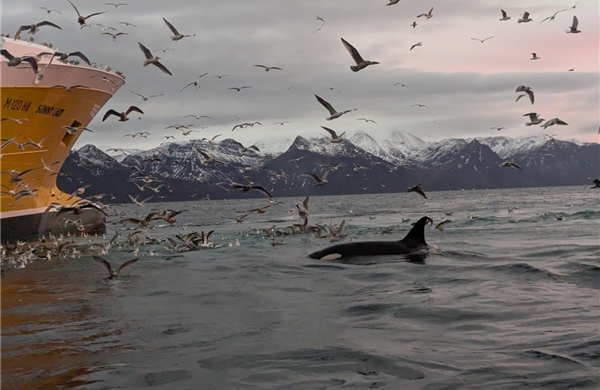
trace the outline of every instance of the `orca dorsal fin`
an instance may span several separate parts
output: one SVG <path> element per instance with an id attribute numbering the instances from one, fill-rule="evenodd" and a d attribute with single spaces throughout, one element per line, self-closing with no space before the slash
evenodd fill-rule
<path id="1" fill-rule="evenodd" d="M 415 223 L 415 224 L 409 232 L 401 241 L 403 243 L 410 248 L 417 247 L 423 245 L 427 245 L 424 236 L 424 229 L 426 224 L 432 221 L 430 217 L 425 216 Z"/>

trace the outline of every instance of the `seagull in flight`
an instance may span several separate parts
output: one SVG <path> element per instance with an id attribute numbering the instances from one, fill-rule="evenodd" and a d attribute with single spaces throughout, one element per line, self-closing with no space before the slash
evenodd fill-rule
<path id="1" fill-rule="evenodd" d="M 77 22 L 83 27 L 86 23 L 86 20 L 91 17 L 94 16 L 100 15 L 106 13 L 107 11 L 93 13 L 87 16 L 83 17 L 73 3 L 69 0 L 68 1 L 72 6 L 75 10 L 78 16 Z"/>
<path id="2" fill-rule="evenodd" d="M 152 55 L 151 51 L 142 44 L 139 41 L 138 44 L 140 48 L 144 54 L 146 58 L 146 59 L 143 63 L 144 67 L 150 64 L 154 65 L 160 69 L 162 71 L 172 76 L 172 74 L 163 64 L 159 62 L 160 58 L 153 55 Z"/>
<path id="3" fill-rule="evenodd" d="M 428 20 L 433 17 L 433 15 L 432 13 L 434 8 L 432 7 L 429 11 L 428 13 L 425 13 L 417 15 L 417 19 L 418 18 L 423 16 L 427 18 L 425 19 Z"/>
<path id="4" fill-rule="evenodd" d="M 264 68 L 266 72 L 269 72 L 271 70 L 283 70 L 282 68 L 274 66 L 271 67 L 263 65 L 257 64 L 259 65 L 253 65 L 256 67 Z"/>
<path id="5" fill-rule="evenodd" d="M 240 92 L 242 89 L 251 88 L 251 86 L 244 86 L 240 87 L 231 87 L 227 89 L 236 90 L 238 92 Z"/>
<path id="6" fill-rule="evenodd" d="M 128 260 L 115 269 L 113 269 L 110 263 L 106 260 L 105 259 L 95 255 L 93 255 L 93 259 L 98 262 L 104 265 L 107 269 L 109 273 L 109 279 L 112 279 L 117 277 L 122 269 L 138 261 L 138 258 L 133 258 L 135 259 Z"/>
<path id="7" fill-rule="evenodd" d="M 316 99 L 329 111 L 330 115 L 330 116 L 325 119 L 328 120 L 332 120 L 341 117 L 343 114 L 354 111 L 357 109 L 344 110 L 346 111 L 339 112 L 335 110 L 331 104 L 322 98 L 315 94 Z"/>
<path id="8" fill-rule="evenodd" d="M 20 33 L 23 31 L 29 31 L 29 33 L 33 35 L 37 32 L 40 27 L 45 26 L 49 26 L 63 30 L 62 29 L 61 27 L 55 24 L 45 20 L 36 24 L 26 25 L 24 25 L 20 26 L 16 33 L 15 32 L 14 40 L 16 40 L 20 38 Z"/>
<path id="9" fill-rule="evenodd" d="M 500 164 L 500 167 L 512 167 L 521 170 L 521 168 L 516 164 L 512 162 L 507 161 Z"/>
<path id="10" fill-rule="evenodd" d="M 538 53 L 533 52 L 535 53 L 531 53 L 532 55 L 533 56 L 529 59 L 532 60 L 537 60 L 541 58 L 542 57 L 538 57 L 537 54 Z"/>
<path id="11" fill-rule="evenodd" d="M 335 131 L 329 128 L 322 126 L 320 126 L 330 134 L 331 138 L 330 142 L 333 143 L 338 143 L 342 141 L 343 140 L 343 136 L 346 132 L 341 133 L 338 137 L 337 133 Z"/>
<path id="12" fill-rule="evenodd" d="M 431 108 L 426 105 L 422 104 L 414 104 L 412 105 L 411 106 L 411 107 L 415 107 L 424 108 L 430 109 Z"/>
<path id="13" fill-rule="evenodd" d="M 518 19 L 518 23 L 525 23 L 530 22 L 533 20 L 529 18 L 529 12 L 524 12 L 523 17 Z"/>
<path id="14" fill-rule="evenodd" d="M 530 87 L 522 85 L 519 85 L 515 91 L 516 92 L 525 92 L 529 97 L 532 105 L 533 103 L 534 105 L 534 94 Z M 518 97 L 517 100 L 519 99 Z"/>
<path id="15" fill-rule="evenodd" d="M 567 30 L 567 33 L 571 33 L 575 34 L 577 33 L 581 33 L 581 31 L 577 29 L 578 25 L 578 20 L 576 16 L 573 16 L 573 19 L 572 26 L 569 27 L 569 30 Z"/>
<path id="16" fill-rule="evenodd" d="M 501 8 L 502 19 L 501 17 L 500 21 L 505 21 L 510 19 L 510 15 L 509 17 L 506 12 L 502 9 Z"/>
<path id="17" fill-rule="evenodd" d="M 418 184 L 412 187 L 408 188 L 407 187 L 407 192 L 415 192 L 419 194 L 425 198 L 426 200 L 427 198 L 427 197 L 424 192 L 421 184 Z"/>
<path id="18" fill-rule="evenodd" d="M 7 65 L 10 67 L 18 66 L 24 61 L 28 63 L 31 67 L 34 73 L 37 74 L 38 72 L 38 64 L 36 58 L 32 56 L 15 57 L 9 52 L 5 49 L 1 49 L 0 52 L 1 55 L 8 59 Z"/>
<path id="19" fill-rule="evenodd" d="M 128 115 L 132 112 L 134 111 L 143 114 L 145 113 L 139 108 L 135 106 L 131 106 L 126 110 L 128 111 L 122 112 L 120 113 L 113 109 L 108 110 L 105 114 L 102 120 L 104 122 L 109 116 L 114 115 L 118 117 L 119 117 L 119 121 L 123 122 L 129 120 Z"/>
<path id="20" fill-rule="evenodd" d="M 130 92 L 141 97 L 143 101 L 148 101 L 150 98 L 163 96 L 165 94 L 153 95 L 149 96 L 145 96 L 143 95 L 130 90 Z"/>
<path id="21" fill-rule="evenodd" d="M 419 47 L 422 46 L 422 42 L 418 42 L 418 43 L 412 45 L 410 49 L 411 52 L 415 47 Z"/>
<path id="22" fill-rule="evenodd" d="M 171 38 L 172 41 L 177 41 L 182 39 L 186 37 L 190 37 L 195 36 L 195 34 L 191 35 L 184 35 L 178 32 L 178 30 L 170 23 L 163 17 L 163 20 L 174 35 Z"/>
<path id="23" fill-rule="evenodd" d="M 535 125 L 539 124 L 545 120 L 543 118 L 539 118 L 538 114 L 534 112 L 532 112 L 530 113 L 525 114 L 522 116 L 529 116 L 530 120 L 530 122 L 526 122 L 525 125 L 528 126 Z"/>
<path id="24" fill-rule="evenodd" d="M 353 59 L 356 63 L 356 65 L 351 65 L 350 67 L 353 72 L 357 72 L 360 70 L 365 68 L 370 65 L 379 64 L 379 62 L 374 61 L 364 60 L 356 49 L 352 45 L 342 38 L 341 39 L 344 46 L 348 51 L 351 55 Z"/>
<path id="25" fill-rule="evenodd" d="M 473 40 L 480 41 L 478 42 L 484 43 L 485 41 L 493 38 L 493 36 L 488 37 L 483 39 L 474 38 L 470 38 Z"/>
<path id="26" fill-rule="evenodd" d="M 316 186 L 319 187 L 324 185 L 328 182 L 327 177 L 330 171 L 326 170 L 321 177 L 320 177 L 315 174 L 307 172 L 303 173 L 298 176 L 308 176 L 315 180 Z"/>
<path id="27" fill-rule="evenodd" d="M 540 126 L 544 129 L 545 129 L 550 126 L 557 125 L 567 125 L 569 124 L 565 122 L 558 118 L 552 118 Z"/>

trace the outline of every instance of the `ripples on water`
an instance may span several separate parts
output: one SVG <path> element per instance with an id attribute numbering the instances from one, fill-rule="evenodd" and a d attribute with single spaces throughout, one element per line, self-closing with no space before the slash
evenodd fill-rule
<path id="1" fill-rule="evenodd" d="M 185 231 L 178 224 L 149 230 L 148 235 L 174 237 L 176 233 L 215 229 L 213 241 L 224 245 L 217 249 L 174 253 L 161 244 L 140 246 L 139 261 L 124 270 L 120 278 L 107 281 L 105 269 L 92 260 L 91 244 L 107 241 L 101 237 L 77 238 L 82 257 L 35 262 L 22 269 L 5 269 L 2 278 L 2 388 L 40 388 L 283 389 L 379 388 L 404 389 L 443 389 L 598 388 L 600 381 L 600 248 L 598 224 L 600 192 L 573 187 L 540 189 L 430 193 L 427 201 L 411 194 L 325 197 L 310 197 L 310 223 L 339 223 L 345 218 L 352 239 L 401 239 L 420 216 L 451 219 L 444 232 L 426 228 L 426 240 L 437 248 L 420 265 L 396 256 L 364 259 L 355 264 L 317 261 L 307 258 L 307 254 L 330 243 L 306 234 L 278 237 L 284 244 L 275 246 L 261 234 L 252 234 L 250 228 L 282 227 L 297 222 L 295 203 L 303 199 L 287 198 L 261 215 L 252 214 L 243 224 L 235 224 L 235 210 L 247 210 L 267 203 L 261 199 L 169 204 L 164 207 L 192 210 L 176 218 L 189 225 Z M 133 257 L 133 249 L 123 241 L 106 256 L 114 265 Z M 142 211 L 129 206 L 127 216 L 145 215 L 155 204 Z M 392 228 L 392 234 L 382 234 L 382 228 Z M 228 247 L 238 239 L 241 246 Z M 116 227 L 109 226 L 109 237 Z"/>

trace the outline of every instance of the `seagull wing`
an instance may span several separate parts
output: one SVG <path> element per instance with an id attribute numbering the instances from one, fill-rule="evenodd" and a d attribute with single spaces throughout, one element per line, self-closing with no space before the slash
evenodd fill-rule
<path id="1" fill-rule="evenodd" d="M 46 20 L 36 24 L 36 27 L 47 26 L 51 26 L 62 30 L 63 29 L 59 26 L 49 21 Z"/>
<path id="2" fill-rule="evenodd" d="M 9 60 L 11 60 L 15 58 L 13 55 L 8 52 L 9 51 L 5 49 L 1 49 L 0 52 L 1 55 L 5 57 Z"/>
<path id="3" fill-rule="evenodd" d="M 316 175 L 312 173 L 311 173 L 306 172 L 301 175 L 309 176 L 314 179 L 316 183 L 319 183 L 323 180 Z"/>
<path id="4" fill-rule="evenodd" d="M 126 114 L 127 115 L 133 111 L 135 111 L 139 113 L 144 114 L 144 112 L 139 108 L 135 106 L 131 106 L 127 109 Z"/>
<path id="5" fill-rule="evenodd" d="M 99 257 L 100 256 L 93 255 L 93 259 L 98 262 L 104 265 L 107 269 L 110 275 L 112 276 L 112 267 L 108 261 L 103 258 Z"/>
<path id="6" fill-rule="evenodd" d="M 90 61 L 83 53 L 79 51 L 75 51 L 68 54 L 68 56 L 77 56 L 83 60 L 87 64 L 91 66 L 91 62 Z"/>
<path id="7" fill-rule="evenodd" d="M 179 33 L 176 28 L 163 17 L 163 20 L 169 28 L 173 33 L 175 35 L 179 35 Z"/>
<path id="8" fill-rule="evenodd" d="M 525 91 L 529 97 L 531 101 L 532 104 L 534 104 L 534 95 L 533 91 L 531 91 L 530 89 Z"/>
<path id="9" fill-rule="evenodd" d="M 350 44 L 345 40 L 342 37 L 341 40 L 344 46 L 349 52 L 356 63 L 357 65 L 364 61 L 357 50 Z"/>
<path id="10" fill-rule="evenodd" d="M 502 17 L 505 18 L 507 17 L 507 15 L 506 11 L 505 11 L 501 9 Z"/>
<path id="11" fill-rule="evenodd" d="M 172 74 L 162 63 L 158 62 L 153 62 L 152 64 L 159 68 L 161 70 L 165 73 L 166 73 L 172 76 Z"/>
<path id="12" fill-rule="evenodd" d="M 138 44 L 140 48 L 143 52 L 146 58 L 149 59 L 153 58 L 153 56 L 149 49 L 144 46 L 144 45 L 139 42 L 138 43 Z"/>
<path id="13" fill-rule="evenodd" d="M 133 258 L 135 259 L 131 259 L 125 262 L 118 267 L 115 272 L 117 274 L 124 268 L 131 264 L 136 262 L 137 260 L 138 262 L 138 258 Z"/>
<path id="14" fill-rule="evenodd" d="M 336 112 L 332 105 L 317 95 L 315 94 L 316 99 L 329 111 L 331 115 L 335 114 Z"/>
<path id="15" fill-rule="evenodd" d="M 72 6 L 75 10 L 79 18 L 80 16 L 81 18 L 81 15 L 78 10 L 73 3 L 69 0 L 68 1 Z"/>
<path id="16" fill-rule="evenodd" d="M 329 128 L 322 126 L 320 126 L 330 134 L 333 139 L 338 138 L 338 137 L 335 131 Z"/>
<path id="17" fill-rule="evenodd" d="M 578 18 L 574 15 L 573 17 L 572 28 L 576 30 L 578 26 Z"/>
<path id="18" fill-rule="evenodd" d="M 111 109 L 107 111 L 103 117 L 102 121 L 104 122 L 110 115 L 114 115 L 120 117 L 121 115 L 120 113 L 113 109 Z"/>

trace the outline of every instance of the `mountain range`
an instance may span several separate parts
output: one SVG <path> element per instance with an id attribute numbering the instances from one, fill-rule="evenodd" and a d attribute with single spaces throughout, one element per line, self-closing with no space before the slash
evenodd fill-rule
<path id="1" fill-rule="evenodd" d="M 425 191 L 583 185 L 600 175 L 600 144 L 558 140 L 544 136 L 513 139 L 506 137 L 494 137 L 467 139 L 447 139 L 435 142 L 427 142 L 409 133 L 397 131 L 386 134 L 373 136 L 364 132 L 358 132 L 336 144 L 325 138 L 305 138 L 299 135 L 294 140 L 257 144 L 259 152 L 251 148 L 243 149 L 233 139 L 226 139 L 218 143 L 196 140 L 166 143 L 150 150 L 118 151 L 112 156 L 91 144 L 71 152 L 64 165 L 58 180 L 59 188 L 68 193 L 73 192 L 83 184 L 90 184 L 84 195 L 108 194 L 113 202 L 128 202 L 135 198 L 142 200 L 152 196 L 151 201 L 181 201 L 205 198 L 215 199 L 265 196 L 264 192 L 231 190 L 232 183 L 260 185 L 275 197 L 402 192 L 420 182 Z M 316 181 L 307 174 L 322 176 L 325 171 L 329 171 L 325 185 L 316 186 Z M 503 162 L 512 162 L 514 166 L 500 167 Z M 208 161 L 201 153 L 209 155 Z"/>

